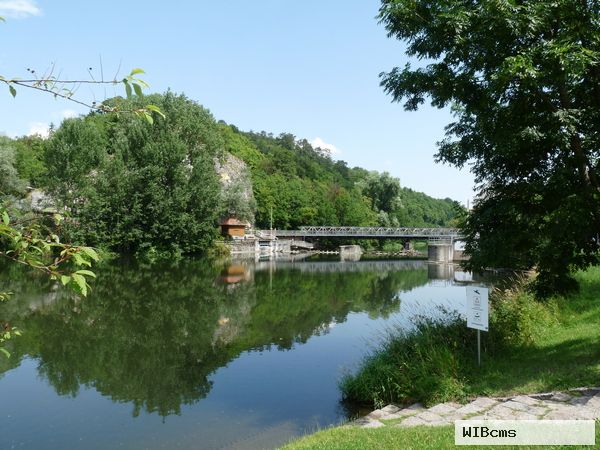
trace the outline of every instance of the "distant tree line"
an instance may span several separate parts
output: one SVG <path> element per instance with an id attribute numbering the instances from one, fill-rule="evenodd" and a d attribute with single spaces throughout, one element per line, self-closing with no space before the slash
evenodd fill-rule
<path id="1" fill-rule="evenodd" d="M 256 221 L 257 227 L 268 228 L 271 224 L 271 213 L 273 227 L 281 229 L 298 227 L 303 225 L 396 226 L 447 226 L 455 224 L 456 215 L 465 209 L 450 198 L 439 200 L 407 188 L 401 188 L 399 180 L 388 173 L 371 172 L 359 167 L 350 168 L 345 161 L 332 159 L 327 150 L 315 148 L 305 139 L 298 140 L 294 135 L 287 133 L 276 136 L 267 133 L 241 132 L 235 126 L 220 123 L 221 131 L 226 143 L 227 150 L 244 160 L 250 167 L 257 206 Z"/>
<path id="2" fill-rule="evenodd" d="M 18 197 L 25 194 L 27 186 L 41 189 L 49 194 L 58 208 L 69 216 L 59 230 L 70 242 L 102 247 L 118 252 L 195 253 L 207 251 L 216 239 L 218 222 L 227 214 L 246 220 L 254 218 L 257 228 L 295 228 L 303 225 L 400 226 L 451 226 L 461 207 L 450 199 L 439 200 L 400 186 L 400 181 L 387 173 L 370 172 L 358 167 L 351 168 L 343 161 L 333 160 L 328 152 L 288 133 L 275 136 L 266 133 L 243 132 L 223 122 L 217 123 L 209 111 L 182 95 L 168 93 L 128 99 L 117 98 L 107 101 L 123 108 L 134 109 L 149 101 L 158 106 L 166 117 L 156 117 L 153 124 L 132 115 L 93 112 L 84 117 L 67 119 L 45 139 L 35 136 L 0 140 L 0 192 Z M 245 162 L 248 169 L 224 189 L 220 185 L 215 162 L 227 160 L 228 153 Z"/>

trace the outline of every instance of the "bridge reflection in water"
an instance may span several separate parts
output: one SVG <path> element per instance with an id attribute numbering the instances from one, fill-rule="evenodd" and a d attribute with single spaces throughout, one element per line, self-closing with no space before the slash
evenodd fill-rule
<path id="1" fill-rule="evenodd" d="M 356 272 L 390 272 L 408 270 L 427 270 L 429 280 L 433 281 L 437 285 L 441 285 L 461 283 L 468 283 L 476 281 L 471 273 L 463 270 L 458 264 L 446 263 L 434 263 L 423 260 L 384 260 L 334 261 L 305 260 L 306 256 L 300 255 L 294 255 L 289 257 L 282 257 L 265 260 L 259 260 L 254 263 L 254 271 L 298 270 L 303 273 L 333 273 Z"/>

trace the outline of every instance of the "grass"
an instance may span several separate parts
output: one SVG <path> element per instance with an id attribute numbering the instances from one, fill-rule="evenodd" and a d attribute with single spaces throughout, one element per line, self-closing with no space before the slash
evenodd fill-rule
<path id="1" fill-rule="evenodd" d="M 354 450 L 385 449 L 395 450 L 399 449 L 408 450 L 414 449 L 425 450 L 453 449 L 457 448 L 454 444 L 454 426 L 401 428 L 387 426 L 375 429 L 369 429 L 349 427 L 330 428 L 292 442 L 282 448 L 286 450 L 302 450 L 306 449 L 317 450 Z M 556 449 L 560 448 L 571 449 L 589 449 L 589 446 L 546 446 L 542 447 L 526 446 L 461 446 L 458 448 L 471 449 L 478 448 L 506 450 L 511 449 Z M 600 444 L 600 425 L 596 422 L 596 442 Z"/>
<path id="2" fill-rule="evenodd" d="M 467 329 L 461 319 L 448 324 L 423 321 L 415 334 L 393 334 L 384 341 L 380 349 L 367 357 L 356 374 L 347 375 L 341 382 L 341 389 L 346 399 L 376 407 L 389 403 L 407 403 L 419 401 L 427 405 L 450 400 L 461 400 L 480 395 L 500 396 L 565 389 L 581 386 L 600 386 L 600 268 L 596 267 L 576 275 L 581 287 L 580 293 L 539 303 L 522 288 L 493 293 L 489 333 L 482 333 L 482 366 L 476 366 L 475 345 L 475 330 Z"/>
<path id="3" fill-rule="evenodd" d="M 555 298 L 542 303 L 537 301 L 520 286 L 512 290 L 493 293 L 489 332 L 483 339 L 482 367 L 475 365 L 475 331 L 467 329 L 462 321 L 448 324 L 422 322 L 417 333 L 408 335 L 400 333 L 389 336 L 380 349 L 366 358 L 357 374 L 347 376 L 340 384 L 346 398 L 378 407 L 393 402 L 398 404 L 419 401 L 428 404 L 451 400 L 462 400 L 480 395 L 493 396 L 506 396 L 522 393 L 546 392 L 585 386 L 600 386 L 600 266 L 575 274 L 580 286 L 580 292 L 566 297 Z M 454 448 L 454 426 L 432 427 L 398 428 L 391 422 L 384 427 L 375 429 L 351 427 L 330 428 L 292 442 L 283 448 L 287 450 L 312 449 L 435 449 Z M 596 443 L 600 446 L 600 424 L 596 423 Z M 517 448 L 563 448 L 556 446 Z M 517 447 L 486 447 L 507 449 Z"/>

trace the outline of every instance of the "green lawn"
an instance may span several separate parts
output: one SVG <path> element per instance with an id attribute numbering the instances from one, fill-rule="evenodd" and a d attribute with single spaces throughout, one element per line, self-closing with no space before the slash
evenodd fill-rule
<path id="1" fill-rule="evenodd" d="M 587 446 L 470 446 L 462 446 L 458 447 L 454 445 L 454 426 L 401 428 L 387 426 L 376 429 L 365 429 L 350 427 L 342 427 L 327 429 L 295 441 L 283 447 L 284 450 L 301 450 L 305 449 L 318 450 L 367 450 L 371 449 L 384 450 L 409 450 L 413 449 L 428 450 L 452 449 L 456 448 L 467 449 L 496 449 L 500 450 L 517 449 L 555 449 L 559 448 L 572 449 L 588 449 L 593 447 Z M 596 422 L 596 444 L 600 447 L 600 424 Z"/>
<path id="2" fill-rule="evenodd" d="M 581 291 L 566 298 L 555 299 L 555 304 L 557 321 L 540 328 L 534 338 L 533 345 L 515 348 L 513 352 L 503 352 L 502 357 L 492 358 L 483 355 L 483 364 L 481 369 L 469 378 L 468 385 L 470 395 L 490 395 L 499 396 L 517 393 L 532 393 L 586 386 L 600 386 L 600 268 L 596 267 L 576 275 L 581 285 Z"/>

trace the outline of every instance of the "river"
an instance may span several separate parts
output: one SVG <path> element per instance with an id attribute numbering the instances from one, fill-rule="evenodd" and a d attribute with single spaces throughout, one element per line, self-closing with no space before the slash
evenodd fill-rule
<path id="1" fill-rule="evenodd" d="M 7 266 L 0 273 L 0 290 L 17 293 L 0 308 L 0 319 L 24 331 L 22 336 L 8 343 L 12 358 L 0 357 L 0 448 L 36 449 L 195 449 L 274 448 L 302 434 L 342 422 L 358 413 L 355 407 L 343 403 L 337 384 L 344 373 L 355 370 L 359 362 L 393 328 L 411 329 L 414 315 L 443 317 L 446 310 L 462 310 L 465 297 L 464 283 L 471 277 L 454 266 L 407 260 L 388 260 L 345 262 L 320 260 L 280 261 L 241 261 L 212 263 L 199 259 L 186 259 L 176 263 L 148 265 L 122 260 L 101 266 L 89 297 L 81 300 L 42 275 Z"/>

